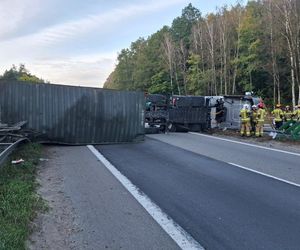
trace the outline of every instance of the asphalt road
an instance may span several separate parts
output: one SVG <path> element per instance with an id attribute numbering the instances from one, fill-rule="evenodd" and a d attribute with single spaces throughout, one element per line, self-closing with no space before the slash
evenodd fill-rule
<path id="1" fill-rule="evenodd" d="M 138 250 L 143 249 L 159 249 L 163 250 L 168 249 L 179 249 L 175 242 L 165 232 L 149 215 L 139 203 L 133 197 L 92 153 L 86 146 L 79 146 L 77 147 L 51 147 L 51 151 L 57 153 L 49 155 L 50 158 L 48 164 L 51 166 L 58 166 L 60 175 L 59 178 L 62 179 L 62 189 L 58 191 L 68 198 L 73 207 L 71 212 L 65 211 L 66 214 L 73 213 L 75 219 L 74 224 L 80 229 L 76 232 L 72 232 L 70 241 L 74 243 L 74 247 L 67 246 L 59 248 L 53 238 L 53 249 L 86 249 L 90 250 L 107 249 L 134 249 Z M 63 221 L 61 221 L 56 227 L 62 227 Z M 48 190 L 49 194 L 56 190 Z M 69 232 L 71 228 L 65 228 Z"/>
<path id="2" fill-rule="evenodd" d="M 280 181 L 233 166 L 223 161 L 214 159 L 202 154 L 200 149 L 197 153 L 153 139 L 147 138 L 144 143 L 136 144 L 98 146 L 97 148 L 110 162 L 147 195 L 176 222 L 195 238 L 205 249 L 299 249 L 300 243 L 300 188 Z M 231 145 L 214 147 L 207 142 L 205 146 L 214 148 L 220 147 L 220 151 L 225 150 L 224 155 L 231 153 L 230 162 L 237 158 L 243 158 L 238 149 Z M 265 163 L 271 158 L 278 160 L 275 152 L 268 152 L 271 156 L 264 154 L 257 156 L 263 158 Z M 275 168 L 286 166 L 292 163 L 288 159 L 281 159 Z M 191 143 L 189 138 L 186 143 L 182 138 L 178 140 L 182 145 Z M 297 161 L 291 164 L 297 164 L 299 157 Z"/>
<path id="3" fill-rule="evenodd" d="M 253 147 L 247 145 L 234 143 L 229 141 L 220 140 L 216 137 L 186 133 L 171 133 L 167 134 L 149 135 L 149 137 L 159 140 L 178 147 L 203 155 L 225 162 L 229 162 L 233 163 L 283 179 L 300 184 L 300 155 L 293 155 L 261 148 Z M 247 140 L 245 140 L 246 144 Z"/>

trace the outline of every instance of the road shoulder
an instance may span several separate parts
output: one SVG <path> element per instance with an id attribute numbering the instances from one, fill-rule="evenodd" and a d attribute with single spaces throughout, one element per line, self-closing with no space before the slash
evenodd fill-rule
<path id="1" fill-rule="evenodd" d="M 47 147 L 47 154 L 49 159 L 40 170 L 38 178 L 41 185 L 39 192 L 48 201 L 50 208 L 49 213 L 40 215 L 36 221 L 38 230 L 34 232 L 30 240 L 30 249 L 37 249 L 149 249 L 179 249 L 176 244 L 150 216 L 131 195 L 111 174 L 96 158 L 86 147 Z"/>
<path id="2" fill-rule="evenodd" d="M 219 131 L 214 133 L 210 135 L 218 138 L 222 138 L 235 141 L 261 146 L 273 149 L 283 150 L 296 153 L 300 153 L 300 145 L 299 141 L 283 141 L 272 139 L 271 135 L 266 135 L 263 137 L 258 138 L 254 137 L 249 137 L 251 138 L 245 137 L 241 137 L 238 132 L 239 131 Z"/>

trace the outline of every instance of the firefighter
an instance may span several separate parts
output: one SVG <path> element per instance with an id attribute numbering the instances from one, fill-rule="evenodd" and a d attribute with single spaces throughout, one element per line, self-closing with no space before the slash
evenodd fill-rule
<path id="1" fill-rule="evenodd" d="M 275 109 L 272 112 L 273 117 L 274 115 L 275 127 L 277 129 L 278 129 L 282 126 L 283 122 L 283 120 L 282 120 L 284 115 L 282 110 L 281 109 L 281 105 L 279 104 L 277 104 Z"/>
<path id="2" fill-rule="evenodd" d="M 265 105 L 262 99 L 260 99 L 258 104 L 257 107 L 260 105 L 261 106 L 265 109 Z"/>
<path id="3" fill-rule="evenodd" d="M 262 137 L 263 135 L 264 130 L 263 132 L 264 123 L 266 114 L 265 108 L 264 110 L 264 105 L 260 103 L 258 104 L 257 119 L 256 131 L 255 133 L 256 137 Z"/>
<path id="4" fill-rule="evenodd" d="M 300 120 L 300 105 L 296 106 L 295 105 L 295 109 L 293 115 L 295 120 L 299 122 Z"/>
<path id="5" fill-rule="evenodd" d="M 293 120 L 293 114 L 292 110 L 291 110 L 289 105 L 288 104 L 285 108 L 284 114 L 284 118 L 285 122 L 289 122 Z"/>
<path id="6" fill-rule="evenodd" d="M 256 105 L 252 105 L 252 110 L 251 117 L 250 121 L 251 119 L 251 133 L 254 135 L 256 131 L 257 121 L 257 116 L 258 112 L 257 111 L 257 107 Z"/>
<path id="7" fill-rule="evenodd" d="M 246 136 L 250 136 L 250 120 L 251 112 L 248 104 L 244 104 L 242 109 L 240 110 L 241 124 L 241 128 L 240 132 L 241 136 L 244 136 L 246 133 Z"/>
<path id="8" fill-rule="evenodd" d="M 218 128 L 223 121 L 224 123 L 226 119 L 227 109 L 228 108 L 224 107 L 224 102 L 222 98 L 220 99 L 218 99 L 216 105 L 216 110 L 215 118 L 216 120 Z"/>

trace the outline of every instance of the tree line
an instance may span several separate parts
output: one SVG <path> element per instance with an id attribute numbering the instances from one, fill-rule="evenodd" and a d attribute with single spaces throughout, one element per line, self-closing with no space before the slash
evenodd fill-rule
<path id="1" fill-rule="evenodd" d="M 2 74 L 4 75 L 0 75 L 0 80 L 4 80 L 19 81 L 35 83 L 48 83 L 50 82 L 46 82 L 42 79 L 30 73 L 28 69 L 26 68 L 24 64 L 20 64 L 17 68 L 14 64 L 9 70 L 4 70 L 6 71 Z"/>
<path id="2" fill-rule="evenodd" d="M 123 49 L 119 54 L 116 67 L 105 82 L 104 87 L 125 90 L 139 90 L 151 93 L 160 93 L 186 95 L 231 95 L 242 94 L 246 91 L 253 91 L 264 98 L 268 104 L 283 103 L 288 103 L 293 105 L 300 104 L 300 2 L 296 0 L 261 0 L 257 1 L 250 1 L 245 5 L 238 3 L 233 6 L 222 6 L 214 12 L 203 16 L 200 10 L 190 4 L 182 10 L 182 15 L 173 20 L 171 27 L 165 26 L 161 29 L 147 38 L 140 38 L 131 44 L 130 48 Z"/>

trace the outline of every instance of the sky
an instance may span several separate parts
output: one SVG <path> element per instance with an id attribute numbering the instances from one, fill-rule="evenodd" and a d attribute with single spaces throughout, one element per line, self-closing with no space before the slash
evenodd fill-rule
<path id="1" fill-rule="evenodd" d="M 6 69 L 10 69 L 12 65 L 24 64 L 31 73 L 52 83 L 81 86 L 102 87 L 105 81 L 116 65 L 118 52 L 129 47 L 131 43 L 141 37 L 147 37 L 156 32 L 165 25 L 171 25 L 174 18 L 181 15 L 182 9 L 191 3 L 204 14 L 215 11 L 217 6 L 234 4 L 236 0 L 151 0 L 59 0 L 0 0 L 0 74 L 3 74 Z"/>

